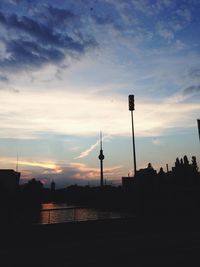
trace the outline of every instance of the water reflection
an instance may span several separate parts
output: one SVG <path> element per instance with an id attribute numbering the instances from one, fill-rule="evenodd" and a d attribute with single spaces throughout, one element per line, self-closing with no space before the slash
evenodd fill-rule
<path id="1" fill-rule="evenodd" d="M 50 209 L 57 209 L 68 208 L 72 208 L 77 206 L 71 205 L 69 205 L 65 203 L 57 203 L 59 204 L 53 203 L 44 203 L 42 204 L 42 208 L 43 210 Z"/>
<path id="2" fill-rule="evenodd" d="M 133 217 L 133 214 L 129 214 L 117 212 L 107 211 L 101 211 L 93 209 L 71 206 L 64 204 L 60 204 L 48 203 L 42 205 L 41 215 L 40 219 L 41 217 L 40 223 L 43 224 L 58 223 L 76 221 L 85 221 L 92 220 L 105 219 L 118 218 Z"/>

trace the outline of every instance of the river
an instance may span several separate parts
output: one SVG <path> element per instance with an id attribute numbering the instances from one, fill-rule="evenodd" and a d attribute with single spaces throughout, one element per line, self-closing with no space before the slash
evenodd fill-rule
<path id="1" fill-rule="evenodd" d="M 42 204 L 42 206 L 40 214 L 40 224 L 47 224 L 58 223 L 83 221 L 96 220 L 106 219 L 123 218 L 134 217 L 134 215 L 130 213 L 124 212 L 110 211 L 100 210 L 89 208 L 74 206 L 65 204 L 45 203 L 46 204 Z"/>

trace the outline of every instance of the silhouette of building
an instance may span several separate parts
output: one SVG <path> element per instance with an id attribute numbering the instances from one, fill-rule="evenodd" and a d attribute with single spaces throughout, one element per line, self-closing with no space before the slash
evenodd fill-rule
<path id="1" fill-rule="evenodd" d="M 0 192 L 5 196 L 13 196 L 17 191 L 19 183 L 20 177 L 20 172 L 17 172 L 11 169 L 0 169 Z"/>
<path id="2" fill-rule="evenodd" d="M 104 184 L 103 177 L 103 162 L 104 158 L 105 158 L 103 154 L 102 143 L 102 134 L 100 131 L 100 153 L 98 159 L 99 157 L 100 163 L 100 185 L 102 188 Z"/>
<path id="3" fill-rule="evenodd" d="M 131 177 L 127 176 L 129 177 L 122 177 L 122 187 L 126 190 L 130 189 L 133 185 L 134 183 L 134 179 L 135 178 Z"/>
<path id="4" fill-rule="evenodd" d="M 137 171 L 137 175 L 134 177 L 122 177 L 122 185 L 124 189 L 127 189 L 134 186 L 134 184 L 138 183 L 139 182 L 137 181 L 142 182 L 144 179 L 146 184 L 147 180 L 148 182 L 154 178 L 156 174 L 156 170 L 154 170 L 150 162 L 147 167 L 148 168 L 141 169 Z"/>
<path id="5" fill-rule="evenodd" d="M 51 192 L 54 193 L 55 191 L 55 182 L 53 180 L 51 183 Z"/>
<path id="6" fill-rule="evenodd" d="M 41 201 L 42 203 L 43 191 L 43 184 L 39 181 L 34 178 L 29 181 L 28 182 L 28 183 L 23 186 L 23 195 L 24 201 L 25 201 L 27 206 L 32 206 L 32 207 L 40 205 Z"/>

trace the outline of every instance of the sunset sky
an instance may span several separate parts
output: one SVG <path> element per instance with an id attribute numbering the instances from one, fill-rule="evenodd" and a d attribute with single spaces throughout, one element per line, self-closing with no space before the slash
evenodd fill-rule
<path id="1" fill-rule="evenodd" d="M 200 164 L 200 147 L 196 119 L 200 117 L 200 1 L 196 0 L 61 0 L 54 1 L 19 0 L 0 0 L 0 153 L 0 168 L 16 168 L 16 160 L 18 155 L 22 182 L 34 177 L 41 180 L 47 185 L 54 179 L 58 187 L 74 184 L 96 184 L 99 179 L 99 131 L 103 131 L 103 140 L 105 176 L 107 183 L 119 184 L 121 177 L 130 174 L 133 167 L 130 113 L 128 109 L 128 94 L 135 94 L 135 109 L 134 113 L 136 142 L 137 168 L 145 168 L 150 161 L 157 171 L 162 166 L 166 171 L 166 162 L 172 167 L 177 156 L 182 157 L 187 153 L 189 161 L 194 154 Z"/>

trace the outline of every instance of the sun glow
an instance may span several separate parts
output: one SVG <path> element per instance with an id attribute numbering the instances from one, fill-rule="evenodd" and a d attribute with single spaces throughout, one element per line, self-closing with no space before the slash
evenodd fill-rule
<path id="1" fill-rule="evenodd" d="M 17 166 L 17 165 L 22 167 L 24 166 L 37 167 L 46 169 L 55 170 L 59 170 L 59 166 L 52 162 L 40 161 L 21 160 L 20 159 L 17 163 L 17 160 L 13 158 L 0 158 L 0 162 L 6 166 Z"/>
<path id="2" fill-rule="evenodd" d="M 45 162 L 28 161 L 27 161 L 19 161 L 18 163 L 19 165 L 28 166 L 39 167 L 43 168 L 50 169 L 54 170 L 57 169 L 57 165 L 53 163 Z"/>

